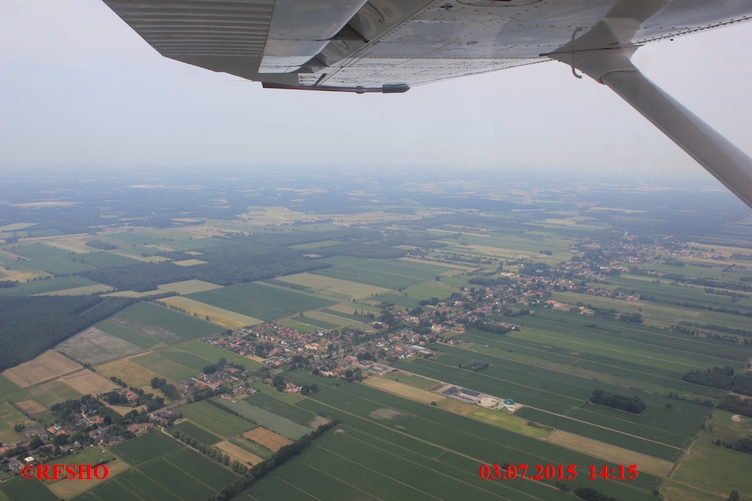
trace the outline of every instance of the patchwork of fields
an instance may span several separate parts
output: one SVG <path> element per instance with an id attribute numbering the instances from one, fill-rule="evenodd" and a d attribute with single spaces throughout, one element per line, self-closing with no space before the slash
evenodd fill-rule
<path id="1" fill-rule="evenodd" d="M 283 373 L 286 380 L 320 387 L 308 396 L 280 394 L 266 384 L 260 393 L 195 402 L 172 402 L 184 419 L 166 431 L 180 431 L 246 465 L 257 464 L 335 416 L 343 423 L 318 438 L 311 447 L 234 499 L 574 499 L 553 481 L 482 482 L 477 475 L 480 464 L 577 464 L 577 479 L 565 482 L 567 488 L 592 487 L 617 499 L 649 499 L 657 488 L 666 499 L 722 499 L 729 495 L 718 479 L 730 471 L 728 486 L 746 494 L 752 487 L 746 476 L 752 461 L 738 452 L 713 445 L 713 441 L 749 435 L 748 429 L 715 407 L 726 392 L 681 380 L 686 371 L 726 366 L 743 373 L 752 357 L 752 345 L 732 342 L 717 333 L 747 336 L 752 298 L 736 289 L 657 280 L 639 273 L 661 272 L 743 283 L 749 275 L 742 259 L 738 265 L 694 257 L 684 265 L 648 264 L 590 285 L 640 298 L 630 301 L 590 293 L 556 290 L 550 300 L 565 305 L 557 311 L 539 305 L 513 304 L 514 311 L 525 306 L 530 314 L 503 317 L 499 308 L 476 312 L 480 318 L 518 324 L 523 328 L 501 335 L 458 325 L 456 331 L 438 332 L 458 343 L 434 342 L 429 322 L 421 340 L 434 355 L 379 359 L 399 371 L 367 378 L 363 384 L 316 377 L 301 370 Z M 480 288 L 504 267 L 520 270 L 519 256 L 552 265 L 582 254 L 569 239 L 478 230 L 472 233 L 433 229 L 429 234 L 445 236 L 448 245 L 422 259 L 383 259 L 336 255 L 317 259 L 330 267 L 257 281 L 222 286 L 198 278 L 165 283 L 147 294 L 176 293 L 153 302 L 139 302 L 77 334 L 37 358 L 0 374 L 0 443 L 22 439 L 13 426 L 31 424 L 32 416 L 50 418 L 52 404 L 113 389 L 112 376 L 150 393 L 152 377 L 164 378 L 172 384 L 194 376 L 221 358 L 252 370 L 265 365 L 199 339 L 271 320 L 309 332 L 350 327 L 378 334 L 366 313 L 378 317 L 387 306 L 396 311 L 428 308 L 462 288 Z M 9 481 L 0 485 L 0 500 L 72 498 L 87 501 L 118 499 L 208 499 L 239 476 L 158 430 L 107 449 L 117 457 L 117 476 L 90 489 Z M 109 291 L 111 287 L 74 274 L 88 270 L 167 260 L 184 269 L 203 267 L 206 248 L 224 244 L 220 238 L 187 238 L 183 232 L 120 232 L 100 238 L 119 249 L 86 252 L 85 238 L 61 244 L 36 243 L 5 248 L 2 262 L 11 276 L 63 275 L 0 289 L 0 296 L 91 294 Z M 435 392 L 443 383 L 515 400 L 516 411 L 485 409 Z M 604 463 L 638 463 L 640 476 L 633 482 L 590 481 L 588 466 Z M 595 389 L 641 399 L 647 410 L 638 415 L 587 402 Z M 583 305 L 643 316 L 643 324 L 577 314 Z M 563 227 L 589 231 L 603 226 L 597 220 L 568 218 L 539 221 L 539 228 Z M 289 245 L 285 249 L 324 253 L 344 242 L 326 239 Z M 682 322 L 710 332 L 692 336 L 673 328 Z M 437 259 L 457 259 L 443 266 Z M 466 367 L 488 364 L 476 372 Z"/>
<path id="2" fill-rule="evenodd" d="M 191 299 L 257 319 L 268 321 L 290 316 L 294 314 L 335 304 L 335 302 L 321 297 L 300 293 L 290 289 L 281 288 L 258 282 L 253 282 L 188 295 Z"/>

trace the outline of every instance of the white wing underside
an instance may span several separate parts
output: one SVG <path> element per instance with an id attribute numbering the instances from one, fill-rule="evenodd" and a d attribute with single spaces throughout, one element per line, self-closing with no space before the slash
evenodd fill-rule
<path id="1" fill-rule="evenodd" d="M 696 0 L 438 0 L 104 0 L 109 6 L 162 55 L 184 62 L 254 80 L 298 86 L 380 89 L 383 85 L 417 85 L 547 61 L 545 54 L 555 53 L 574 38 L 593 32 L 608 18 L 611 29 L 619 33 L 616 45 L 603 45 L 597 36 L 577 50 L 585 50 L 632 46 L 743 20 L 752 16 L 752 3 L 748 0 L 720 1 Z M 648 19 L 643 12 L 659 7 Z"/>
<path id="2" fill-rule="evenodd" d="M 752 160 L 641 74 L 629 61 L 636 48 L 646 43 L 747 20 L 752 16 L 752 0 L 294 0 L 103 0 L 162 55 L 186 63 L 264 83 L 264 87 L 355 92 L 404 92 L 412 86 L 554 60 L 563 62 L 613 89 L 748 205 L 752 208 Z"/>

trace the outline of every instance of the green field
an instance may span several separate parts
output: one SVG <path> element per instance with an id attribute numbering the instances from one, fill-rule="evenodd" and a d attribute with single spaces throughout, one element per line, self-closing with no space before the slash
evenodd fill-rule
<path id="1" fill-rule="evenodd" d="M 329 306 L 336 303 L 327 299 L 298 292 L 288 288 L 277 287 L 259 282 L 252 282 L 194 294 L 185 296 L 207 304 L 266 321 L 287 317 L 297 313 Z"/>
<path id="2" fill-rule="evenodd" d="M 207 485 L 213 489 L 218 490 L 231 483 L 237 479 L 237 476 L 207 458 L 201 456 L 197 453 L 186 448 L 184 450 L 171 454 L 167 458 L 168 461 L 188 474 L 194 479 Z"/>
<path id="3" fill-rule="evenodd" d="M 413 309 L 420 306 L 420 301 L 416 298 L 409 297 L 402 294 L 385 293 L 387 294 L 380 294 L 367 299 L 373 301 L 391 303 L 407 309 Z"/>
<path id="4" fill-rule="evenodd" d="M 273 452 L 267 448 L 251 440 L 245 438 L 241 436 L 237 436 L 235 437 L 230 437 L 229 442 L 263 459 L 268 459 L 273 456 Z"/>
<path id="5" fill-rule="evenodd" d="M 174 383 L 193 376 L 200 372 L 163 356 L 156 352 L 130 358 L 131 361 L 156 373 Z"/>
<path id="6" fill-rule="evenodd" d="M 53 404 L 65 401 L 71 399 L 79 399 L 82 395 L 72 388 L 58 380 L 53 380 L 31 388 L 29 390 L 29 396 L 41 404 L 49 409 Z"/>
<path id="7" fill-rule="evenodd" d="M 331 330 L 332 329 L 337 329 L 341 325 L 318 319 L 312 317 L 310 312 L 308 316 L 302 314 L 291 318 L 291 320 L 302 324 L 314 326 L 323 329 Z"/>
<path id="8" fill-rule="evenodd" d="M 393 260 L 361 260 L 351 264 L 343 264 L 312 272 L 315 274 L 347 281 L 365 284 L 388 289 L 395 289 L 407 287 L 431 280 L 436 276 L 450 269 L 445 267 L 414 262 Z"/>
<path id="9" fill-rule="evenodd" d="M 652 375 L 648 372 L 644 373 L 613 366 L 606 360 L 601 363 L 590 362 L 573 358 L 567 362 L 551 360 L 555 355 L 540 347 L 541 354 L 548 357 L 531 355 L 536 350 L 528 349 L 519 350 L 514 344 L 502 344 L 493 339 L 476 336 L 467 337 L 463 334 L 463 339 L 473 339 L 475 343 L 483 342 L 488 344 L 470 344 L 463 347 L 470 351 L 491 355 L 500 359 L 523 363 L 529 365 L 544 367 L 555 371 L 578 376 L 620 386 L 630 387 L 651 393 L 662 394 L 681 392 L 686 397 L 696 394 L 716 398 L 720 397 L 721 391 L 708 387 L 702 387 L 676 379 Z"/>
<path id="10" fill-rule="evenodd" d="M 130 232 L 110 234 L 105 235 L 100 239 L 125 246 L 140 246 L 160 243 L 169 241 L 164 237 L 151 234 L 147 232 Z"/>
<path id="11" fill-rule="evenodd" d="M 184 421 L 167 429 L 167 430 L 171 435 L 176 429 L 207 445 L 212 445 L 222 440 L 221 438 L 208 431 L 203 428 L 197 426 L 189 421 Z"/>
<path id="12" fill-rule="evenodd" d="M 111 267 L 120 267 L 133 265 L 139 263 L 139 261 L 119 255 L 110 253 L 105 251 L 98 251 L 78 256 L 78 261 L 98 268 Z"/>
<path id="13" fill-rule="evenodd" d="M 302 332 L 308 333 L 312 333 L 317 331 L 320 328 L 309 323 L 303 323 L 287 318 L 278 321 L 280 324 Z"/>
<path id="14" fill-rule="evenodd" d="M 198 340 L 193 340 L 173 347 L 174 350 L 179 350 L 191 353 L 197 356 L 208 360 L 212 363 L 216 363 L 220 358 L 224 358 L 229 362 L 242 365 L 248 369 L 260 367 L 264 364 L 214 345 Z"/>
<path id="15" fill-rule="evenodd" d="M 683 392 L 716 397 L 721 393 L 716 389 L 685 383 L 680 379 L 683 373 L 658 367 L 589 353 L 582 351 L 574 352 L 566 348 L 529 340 L 497 335 L 479 331 L 470 331 L 457 337 L 477 344 L 473 349 L 492 353 L 497 357 L 514 359 L 517 354 L 535 364 L 536 359 L 541 363 L 551 363 L 576 367 L 644 382 L 652 385 L 657 384 L 666 388 L 665 393 L 678 389 Z"/>
<path id="16" fill-rule="evenodd" d="M 150 332 L 150 327 L 164 330 L 181 338 L 193 339 L 222 332 L 222 328 L 197 318 L 191 317 L 151 303 L 140 302 L 118 313 L 114 318 L 119 319 L 117 323 L 154 337 Z"/>
<path id="17" fill-rule="evenodd" d="M 6 396 L 16 392 L 20 390 L 20 387 L 8 379 L 4 376 L 0 374 L 0 399 Z"/>
<path id="18" fill-rule="evenodd" d="M 10 269 L 21 270 L 42 270 L 55 275 L 67 275 L 95 269 L 95 267 L 81 262 L 78 257 L 64 256 L 59 256 L 42 258 L 10 264 Z"/>
<path id="19" fill-rule="evenodd" d="M 187 449 L 177 442 L 172 441 L 178 446 L 178 450 L 152 458 L 138 467 L 101 484 L 76 499 L 105 501 L 116 500 L 140 499 L 157 501 L 166 500 L 194 500 L 198 501 L 210 498 L 224 487 L 235 481 L 238 477 L 223 467 L 194 451 Z"/>
<path id="20" fill-rule="evenodd" d="M 423 284 L 412 286 L 404 291 L 410 299 L 425 300 L 435 297 L 441 299 L 445 299 L 455 292 L 455 288 L 443 284 L 435 281 L 433 282 L 427 282 Z"/>
<path id="21" fill-rule="evenodd" d="M 384 288 L 367 285 L 360 283 L 346 281 L 311 273 L 301 273 L 299 274 L 282 277 L 277 281 L 284 283 L 299 286 L 304 288 L 335 293 L 343 295 L 345 299 L 350 298 L 361 298 L 370 296 L 376 294 L 386 292 Z"/>
<path id="22" fill-rule="evenodd" d="M 137 465 L 164 455 L 170 452 L 182 448 L 181 443 L 158 431 L 157 431 L 126 441 L 111 448 L 113 452 L 122 457 L 129 463 Z"/>
<path id="23" fill-rule="evenodd" d="M 219 435 L 226 438 L 245 432 L 257 426 L 239 417 L 233 415 L 203 401 L 179 407 L 179 412 L 198 425 Z"/>
<path id="24" fill-rule="evenodd" d="M 663 444 L 655 449 L 665 452 L 660 456 L 672 460 L 677 451 L 672 447 L 686 447 L 707 414 L 708 408 L 688 402 L 678 401 L 580 376 L 511 360 L 503 360 L 491 355 L 444 345 L 432 345 L 431 347 L 445 352 L 435 360 L 416 359 L 411 362 L 395 362 L 395 367 L 491 394 L 501 398 L 511 398 L 527 406 L 517 414 L 537 422 L 594 438 L 623 447 L 654 455 L 652 442 L 641 443 L 630 435 L 634 435 Z M 580 408 L 596 388 L 613 393 L 640 397 L 648 406 L 647 412 L 637 416 L 596 405 Z M 489 367 L 478 373 L 458 368 L 474 360 L 489 363 Z M 667 402 L 673 404 L 671 409 L 666 407 Z M 583 434 L 583 428 L 590 431 Z"/>
<path id="25" fill-rule="evenodd" d="M 8 402 L 2 402 L 0 405 L 0 443 L 11 443 L 23 440 L 23 437 L 13 430 L 13 427 L 18 424 L 24 424 L 28 422 L 26 416 L 17 410 Z"/>
<path id="26" fill-rule="evenodd" d="M 537 464 L 577 464 L 579 476 L 574 482 L 566 482 L 571 488 L 592 485 L 587 479 L 587 464 L 598 464 L 602 461 L 530 438 L 518 435 L 429 406 L 416 403 L 357 384 L 341 384 L 337 389 L 331 381 L 296 372 L 290 376 L 299 384 L 317 382 L 322 391 L 297 404 L 301 407 L 339 416 L 343 420 L 342 433 L 329 432 L 318 439 L 310 450 L 279 469 L 250 489 L 240 499 L 279 499 L 300 489 L 306 497 L 298 493 L 296 498 L 320 497 L 331 498 L 347 498 L 358 495 L 387 499 L 407 498 L 421 499 L 433 497 L 441 499 L 571 499 L 569 495 L 554 489 L 553 482 L 483 482 L 478 479 L 478 467 L 483 461 L 492 464 L 506 462 Z M 601 484 L 599 490 L 620 499 L 640 499 L 648 497 L 659 481 L 654 477 L 641 474 L 637 481 L 630 484 Z"/>
<path id="27" fill-rule="evenodd" d="M 159 350 L 159 355 L 178 363 L 191 369 L 197 373 L 203 372 L 203 368 L 217 361 L 210 361 L 205 359 L 183 351 L 175 351 L 168 349 Z"/>
<path id="28" fill-rule="evenodd" d="M 274 393 L 280 393 L 275 391 L 268 394 L 260 392 L 246 397 L 243 401 L 254 406 L 290 420 L 307 427 L 312 425 L 312 421 L 315 419 L 315 415 L 309 411 L 300 408 L 295 403 L 302 401 L 305 397 L 289 394 L 280 394 L 280 396 L 294 396 L 296 400 L 287 402 L 282 399 L 277 397 Z"/>
<path id="29" fill-rule="evenodd" d="M 42 294 L 76 288 L 83 287 L 97 286 L 101 284 L 79 276 L 68 276 L 66 277 L 52 278 L 44 280 L 39 280 L 30 282 L 20 283 L 16 287 L 0 289 L 0 296 L 16 296 Z"/>
<path id="30" fill-rule="evenodd" d="M 159 341 L 147 336 L 141 334 L 124 326 L 108 321 L 103 321 L 96 324 L 96 327 L 102 330 L 134 344 L 145 349 L 150 349 L 159 344 Z"/>
<path id="31" fill-rule="evenodd" d="M 12 501 L 27 501 L 31 500 L 38 501 L 58 501 L 57 496 L 53 495 L 44 485 L 41 481 L 27 481 L 19 477 L 0 483 L 0 495 L 4 494 Z"/>
<path id="32" fill-rule="evenodd" d="M 12 253 L 32 260 L 46 258 L 62 256 L 66 256 L 70 254 L 70 252 L 48 245 L 36 243 L 22 246 L 14 246 L 7 249 Z"/>
<path id="33" fill-rule="evenodd" d="M 254 405 L 254 395 L 246 399 L 237 401 L 237 403 L 221 399 L 216 399 L 216 402 L 246 417 L 271 430 L 289 438 L 295 440 L 312 431 L 311 427 L 299 424 L 287 418 Z M 315 417 L 311 415 L 311 421 Z"/>

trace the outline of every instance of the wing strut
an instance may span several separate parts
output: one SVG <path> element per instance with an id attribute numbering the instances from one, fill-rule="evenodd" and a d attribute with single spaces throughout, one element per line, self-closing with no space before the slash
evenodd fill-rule
<path id="1" fill-rule="evenodd" d="M 642 74 L 631 62 L 630 57 L 636 48 L 631 48 L 578 51 L 573 66 L 599 82 L 608 86 L 665 134 L 752 209 L 752 158 L 738 148 Z M 551 54 L 548 56 L 571 65 L 564 57 L 564 54 Z"/>

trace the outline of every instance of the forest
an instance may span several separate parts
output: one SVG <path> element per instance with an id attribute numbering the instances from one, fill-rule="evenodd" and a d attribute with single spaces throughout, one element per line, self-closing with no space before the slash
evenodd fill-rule
<path id="1" fill-rule="evenodd" d="M 594 403 L 606 406 L 636 414 L 640 414 L 646 410 L 646 404 L 638 397 L 633 397 L 609 393 L 599 389 L 600 390 L 594 390 L 592 395 L 589 400 Z"/>
<path id="2" fill-rule="evenodd" d="M 711 369 L 703 371 L 695 370 L 691 370 L 684 374 L 683 380 L 691 383 L 727 390 L 731 388 L 734 378 L 734 370 L 730 367 L 721 367 L 715 366 Z"/>
<path id="3" fill-rule="evenodd" d="M 725 390 L 729 390 L 746 395 L 752 396 L 752 372 L 749 372 L 735 375 L 732 367 L 721 367 L 715 366 L 711 369 L 703 371 L 695 370 L 691 370 L 684 374 L 683 380 L 692 383 Z"/>
<path id="4" fill-rule="evenodd" d="M 31 359 L 70 337 L 96 323 L 109 317 L 124 308 L 140 300 L 131 298 L 103 298 L 96 296 L 32 296 L 28 297 L 0 297 L 0 344 L 3 348 L 0 352 L 0 371 Z"/>
<path id="5" fill-rule="evenodd" d="M 720 403 L 719 403 L 717 408 L 721 410 L 725 410 L 730 412 L 743 415 L 748 417 L 752 417 L 752 399 L 742 399 L 741 397 L 734 395 L 726 395 Z"/>

